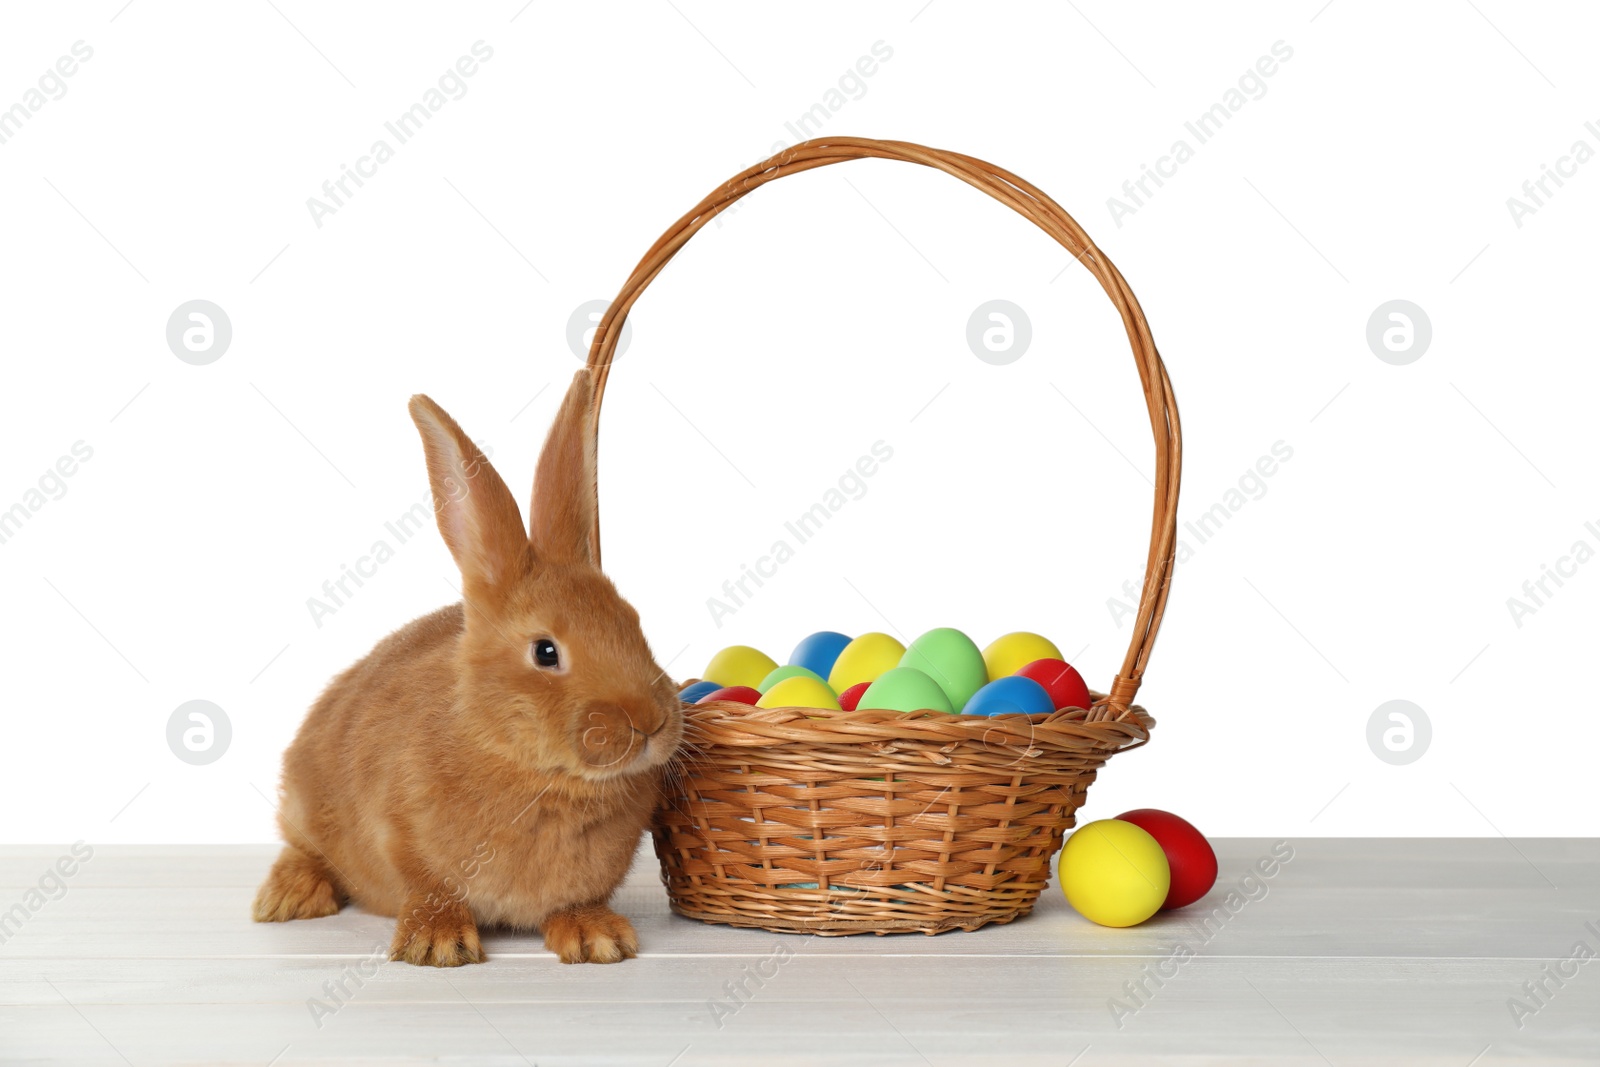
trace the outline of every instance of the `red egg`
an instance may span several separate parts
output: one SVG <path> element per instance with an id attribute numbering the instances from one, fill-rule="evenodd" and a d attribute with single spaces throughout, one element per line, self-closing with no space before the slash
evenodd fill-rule
<path id="1" fill-rule="evenodd" d="M 1090 708 L 1091 698 L 1088 687 L 1077 670 L 1062 660 L 1046 658 L 1033 661 L 1017 671 L 1017 675 L 1030 678 L 1044 687 L 1057 710 L 1069 708 Z"/>
<path id="2" fill-rule="evenodd" d="M 1207 839 L 1189 822 L 1171 813 L 1156 809 L 1138 809 L 1116 816 L 1120 820 L 1136 825 L 1151 835 L 1161 847 L 1167 858 L 1171 874 L 1170 888 L 1161 910 L 1181 908 L 1203 897 L 1214 886 L 1218 872 L 1217 858 Z"/>
<path id="3" fill-rule="evenodd" d="M 840 694 L 838 699 L 841 709 L 847 711 L 854 711 L 858 709 L 859 701 L 870 686 L 871 682 L 861 682 L 847 688 Z"/>
<path id="4" fill-rule="evenodd" d="M 760 698 L 760 692 L 754 688 L 746 686 L 734 686 L 718 689 L 708 694 L 696 701 L 696 705 L 719 701 L 729 701 L 751 705 L 755 705 Z"/>

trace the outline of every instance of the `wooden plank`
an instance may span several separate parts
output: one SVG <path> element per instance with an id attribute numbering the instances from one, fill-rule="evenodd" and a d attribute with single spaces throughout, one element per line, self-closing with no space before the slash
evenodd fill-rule
<path id="1" fill-rule="evenodd" d="M 1511 889 L 1545 887 L 1600 889 L 1600 839 L 1536 838 L 1300 838 L 1287 842 L 1296 852 L 1279 877 L 1333 889 L 1432 888 L 1450 886 Z M 257 887 L 281 847 L 273 844 L 214 845 L 101 845 L 93 845 L 95 854 L 71 879 L 74 885 Z M 0 845 L 0 892 L 32 886 L 68 845 Z M 1214 840 L 1223 884 L 1244 876 L 1276 843 L 1274 839 L 1221 838 Z M 658 865 L 647 841 L 643 841 L 628 880 L 630 885 L 659 887 Z"/>
<path id="2" fill-rule="evenodd" d="M 1511 894 L 1459 889 L 1399 889 L 1373 897 L 1326 889 L 1279 890 L 1237 912 L 1184 910 L 1159 916 L 1132 929 L 1106 929 L 1082 919 L 1057 896 L 1045 900 L 1030 918 L 970 933 L 900 934 L 888 937 L 810 937 L 709 925 L 666 913 L 664 905 L 619 894 L 618 907 L 634 921 L 646 956 L 761 957 L 782 941 L 820 957 L 855 958 L 905 954 L 911 957 L 1161 957 L 1179 943 L 1211 953 L 1251 957 L 1550 958 L 1568 948 L 1588 920 L 1600 927 L 1600 900 L 1581 891 Z M 305 955 L 361 957 L 394 934 L 393 919 L 348 908 L 334 917 L 267 925 L 250 922 L 250 892 L 245 889 L 81 889 L 47 905 L 0 947 L 7 960 L 139 957 L 185 958 Z M 485 946 L 491 956 L 544 954 L 538 934 L 485 931 Z"/>
<path id="3" fill-rule="evenodd" d="M 628 886 L 614 902 L 636 924 L 646 956 L 762 956 L 780 943 L 805 944 L 813 954 L 850 958 L 886 955 L 930 956 L 1163 956 L 1180 943 L 1212 953 L 1266 958 L 1290 956 L 1550 958 L 1570 947 L 1588 921 L 1600 928 L 1600 896 L 1587 890 L 1402 889 L 1365 892 L 1276 886 L 1253 902 L 1241 896 L 1236 913 L 1220 903 L 1160 915 L 1137 927 L 1114 931 L 1087 922 L 1051 889 L 1031 917 L 971 933 L 815 938 L 709 925 L 670 914 L 658 888 Z M 48 902 L 0 946 L 6 959 L 142 957 L 182 958 L 311 955 L 362 956 L 389 942 L 395 920 L 349 907 L 335 917 L 279 924 L 249 922 L 250 888 L 133 889 L 73 887 L 62 899 Z M 539 935 L 487 930 L 484 943 L 490 956 L 544 954 Z"/>

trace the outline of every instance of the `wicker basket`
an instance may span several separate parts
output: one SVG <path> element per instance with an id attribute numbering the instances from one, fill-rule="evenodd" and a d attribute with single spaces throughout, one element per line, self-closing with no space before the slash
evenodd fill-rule
<path id="1" fill-rule="evenodd" d="M 1049 878 L 1050 862 L 1099 768 L 1112 754 L 1145 744 L 1154 720 L 1133 703 L 1163 614 L 1173 565 L 1181 451 L 1179 421 L 1172 388 L 1137 300 L 1116 268 L 1063 209 L 1026 181 L 981 160 L 913 144 L 853 138 L 806 141 L 738 174 L 672 225 L 640 262 L 601 320 L 588 358 L 598 383 L 592 432 L 598 435 L 599 405 L 621 327 L 636 298 L 696 231 L 744 195 L 784 175 L 864 157 L 897 160 L 938 168 L 976 187 L 1030 219 L 1073 254 L 1099 281 L 1122 316 L 1143 385 L 1156 444 L 1154 514 L 1145 581 L 1128 654 L 1107 695 L 1095 695 L 1091 707 L 1038 716 L 979 717 L 869 710 L 761 709 L 721 702 L 686 709 L 690 740 L 657 817 L 653 838 L 674 912 L 708 922 L 821 935 L 969 930 L 1027 915 Z"/>

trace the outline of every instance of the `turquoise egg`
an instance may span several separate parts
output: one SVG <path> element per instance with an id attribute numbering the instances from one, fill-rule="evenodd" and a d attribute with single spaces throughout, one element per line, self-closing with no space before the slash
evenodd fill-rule
<path id="1" fill-rule="evenodd" d="M 981 651 L 967 635 L 956 629 L 946 627 L 931 630 L 917 638 L 906 650 L 899 662 L 899 666 L 919 670 L 937 683 L 954 711 L 961 712 L 970 698 L 989 681 L 988 670 Z"/>
<path id="2" fill-rule="evenodd" d="M 789 660 L 789 664 L 805 667 L 825 681 L 828 677 L 840 653 L 853 639 L 848 636 L 837 632 L 823 631 L 806 636 L 795 648 Z"/>
<path id="3" fill-rule="evenodd" d="M 716 681 L 700 681 L 685 687 L 679 693 L 680 698 L 683 702 L 692 704 L 698 701 L 701 697 L 723 688 Z"/>
<path id="4" fill-rule="evenodd" d="M 806 667 L 794 665 L 784 665 L 776 668 L 769 672 L 755 688 L 763 695 L 779 682 L 792 677 L 808 677 L 826 685 L 826 679 Z"/>
<path id="5" fill-rule="evenodd" d="M 858 710 L 889 710 L 905 712 L 927 710 L 949 713 L 955 712 L 944 691 L 933 678 L 914 668 L 908 667 L 896 667 L 885 672 L 872 683 L 860 699 Z"/>
<path id="6" fill-rule="evenodd" d="M 1053 700 L 1043 686 L 1032 678 L 1012 674 L 998 679 L 985 685 L 976 692 L 966 706 L 963 714 L 989 716 L 1008 714 L 1049 714 L 1055 710 Z"/>

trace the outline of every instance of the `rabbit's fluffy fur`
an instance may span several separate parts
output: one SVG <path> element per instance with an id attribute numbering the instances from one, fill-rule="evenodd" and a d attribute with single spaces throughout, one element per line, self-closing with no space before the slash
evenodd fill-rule
<path id="1" fill-rule="evenodd" d="M 422 437 L 439 528 L 463 574 L 463 601 L 404 625 L 331 683 L 310 712 L 285 757 L 279 825 L 287 843 L 254 901 L 257 922 L 332 915 L 346 900 L 398 919 L 390 958 L 444 967 L 483 960 L 479 924 L 542 929 L 546 947 L 564 962 L 615 962 L 637 954 L 636 932 L 607 902 L 629 867 L 684 729 L 676 687 L 653 659 L 634 611 L 595 564 L 595 469 L 588 424 L 594 403 L 591 374 L 577 374 L 540 456 L 528 532 L 510 492 L 487 460 L 451 417 L 425 396 L 414 397 L 409 408 Z"/>

